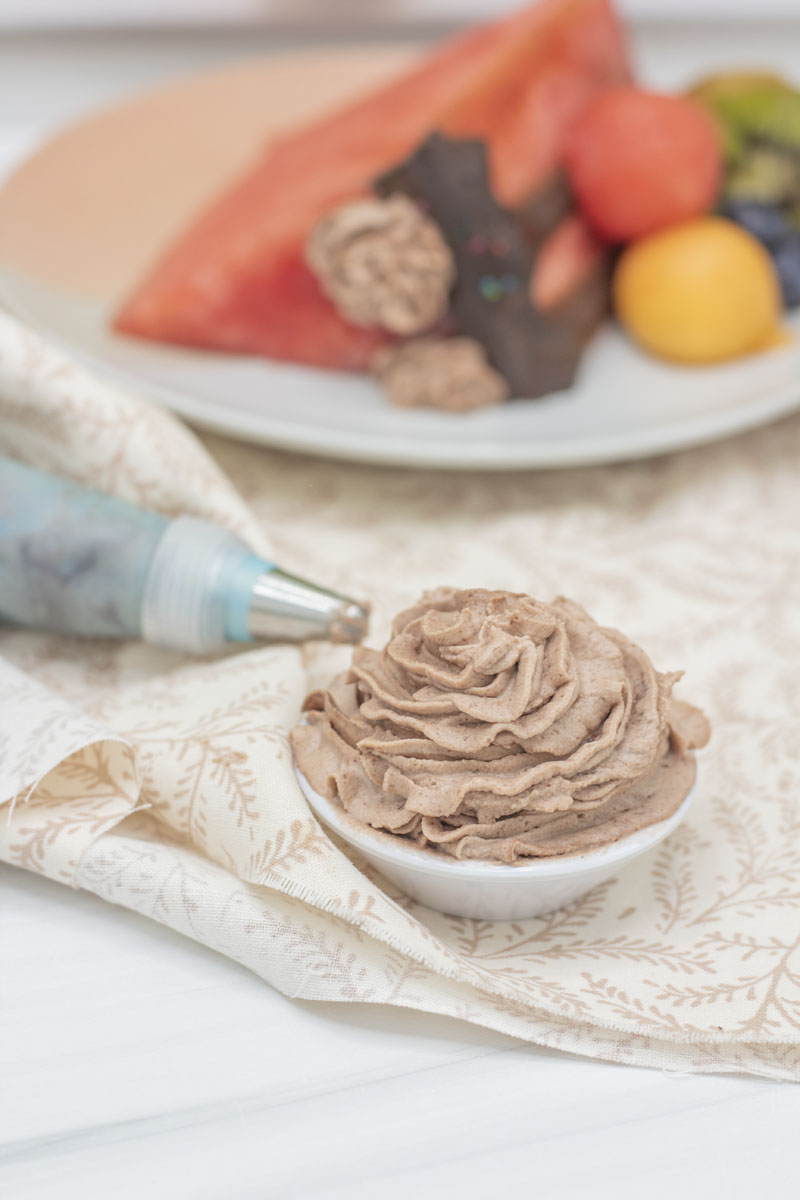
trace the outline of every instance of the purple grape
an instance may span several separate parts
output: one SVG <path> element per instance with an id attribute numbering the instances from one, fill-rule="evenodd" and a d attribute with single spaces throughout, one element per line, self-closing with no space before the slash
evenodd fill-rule
<path id="1" fill-rule="evenodd" d="M 773 252 L 773 258 L 781 286 L 785 307 L 791 308 L 800 304 L 800 233 L 796 232 L 785 239 Z"/>
<path id="2" fill-rule="evenodd" d="M 729 200 L 723 207 L 723 214 L 744 228 L 771 250 L 775 249 L 793 234 L 792 227 L 783 212 L 777 206 L 746 201 Z"/>

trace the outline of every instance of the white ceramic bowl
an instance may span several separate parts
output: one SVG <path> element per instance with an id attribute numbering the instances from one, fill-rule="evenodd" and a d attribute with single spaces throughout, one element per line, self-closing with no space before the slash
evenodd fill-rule
<path id="1" fill-rule="evenodd" d="M 297 778 L 312 809 L 323 822 L 408 895 L 430 907 L 450 914 L 481 919 L 517 919 L 542 915 L 573 902 L 616 872 L 621 866 L 656 846 L 676 828 L 688 811 L 697 790 L 697 783 L 670 818 L 639 830 L 603 848 L 580 854 L 531 861 L 515 866 L 472 860 L 457 860 L 405 843 L 400 837 L 369 828 L 350 816 L 337 801 L 329 801 L 316 792 L 298 769 Z"/>

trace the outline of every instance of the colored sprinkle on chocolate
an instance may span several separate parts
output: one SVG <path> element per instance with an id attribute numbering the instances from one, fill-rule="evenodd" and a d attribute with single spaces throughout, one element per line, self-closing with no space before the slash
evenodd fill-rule
<path id="1" fill-rule="evenodd" d="M 501 280 L 492 275 L 487 275 L 482 277 L 479 283 L 479 288 L 482 298 L 488 302 L 492 303 L 500 300 L 503 296 L 505 290 Z"/>

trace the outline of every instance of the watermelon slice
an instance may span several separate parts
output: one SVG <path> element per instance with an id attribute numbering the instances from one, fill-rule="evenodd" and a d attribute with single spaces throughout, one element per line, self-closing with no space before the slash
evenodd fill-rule
<path id="1" fill-rule="evenodd" d="M 451 42 L 401 79 L 343 110 L 274 143 L 254 170 L 221 198 L 175 244 L 117 316 L 115 328 L 140 337 L 211 349 L 250 353 L 327 368 L 363 369 L 383 333 L 355 328 L 341 319 L 304 264 L 304 244 L 311 227 L 330 207 L 364 192 L 377 174 L 410 153 L 431 129 L 486 138 L 489 148 L 493 187 L 504 203 L 518 204 L 556 168 L 566 128 L 594 94 L 629 77 L 623 35 L 608 0 L 544 0 L 512 17 L 475 30 Z"/>

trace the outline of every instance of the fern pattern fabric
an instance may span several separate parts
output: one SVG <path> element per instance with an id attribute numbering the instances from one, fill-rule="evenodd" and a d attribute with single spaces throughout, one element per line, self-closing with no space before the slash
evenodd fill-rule
<path id="1" fill-rule="evenodd" d="M 205 514 L 240 531 L 261 551 L 271 546 L 282 564 L 374 601 L 373 646 L 384 643 L 393 614 L 436 585 L 500 587 L 546 597 L 563 591 L 643 645 L 661 670 L 687 669 L 685 695 L 709 713 L 715 734 L 702 759 L 700 795 L 687 821 L 663 845 L 569 908 L 528 922 L 486 922 L 448 917 L 407 900 L 328 836 L 312 816 L 294 780 L 288 737 L 306 693 L 346 667 L 349 651 L 327 646 L 265 648 L 198 663 L 143 645 L 4 631 L 0 644 L 0 860 L 94 893 L 157 920 L 243 964 L 291 997 L 395 1004 L 455 1016 L 541 1044 L 615 1061 L 691 1071 L 739 1072 L 800 1080 L 800 622 L 800 417 L 718 445 L 646 462 L 555 473 L 483 476 L 410 472 L 318 462 L 192 434 L 166 413 L 95 378 L 0 312 L 0 450 L 164 511 Z"/>

